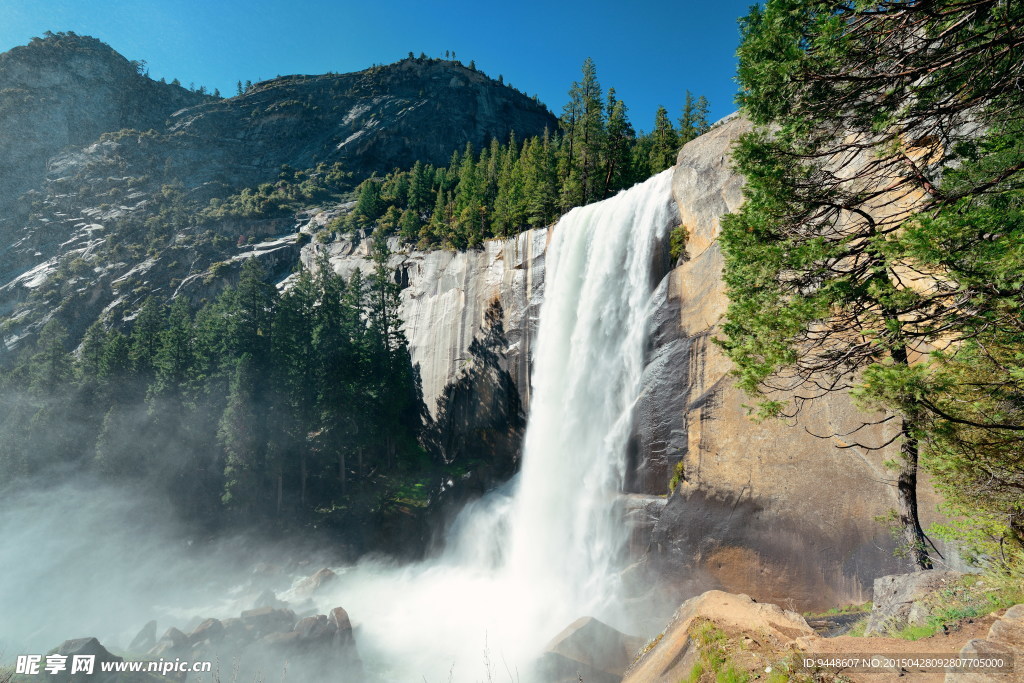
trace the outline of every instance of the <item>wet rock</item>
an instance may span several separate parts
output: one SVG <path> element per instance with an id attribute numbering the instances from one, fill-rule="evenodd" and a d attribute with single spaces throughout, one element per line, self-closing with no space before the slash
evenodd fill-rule
<path id="1" fill-rule="evenodd" d="M 200 643 L 216 643 L 223 639 L 225 631 L 223 624 L 218 619 L 210 618 L 201 622 L 189 635 L 189 643 L 193 646 Z"/>
<path id="2" fill-rule="evenodd" d="M 311 598 L 319 589 L 336 579 L 336 574 L 331 570 L 327 568 L 322 568 L 310 576 L 304 579 L 293 589 L 292 594 L 299 599 Z"/>
<path id="3" fill-rule="evenodd" d="M 667 591 L 680 598 L 710 589 L 749 594 L 765 602 L 775 602 L 803 610 L 823 610 L 834 605 L 869 601 L 874 578 L 911 570 L 908 561 L 894 558 L 895 540 L 872 519 L 897 506 L 893 488 L 887 485 L 886 460 L 898 457 L 898 443 L 877 451 L 850 446 L 884 444 L 893 438 L 892 423 L 871 424 L 882 417 L 861 411 L 847 392 L 837 391 L 805 403 L 794 425 L 784 420 L 750 421 L 749 400 L 731 375 L 733 364 L 714 340 L 722 335 L 720 323 L 729 302 L 722 275 L 721 216 L 736 211 L 743 203 L 743 178 L 731 167 L 730 152 L 737 138 L 752 128 L 749 121 L 734 115 L 681 148 L 673 174 L 673 193 L 688 234 L 684 259 L 655 290 L 650 344 L 630 451 L 628 491 L 664 494 L 678 466 L 681 480 L 652 533 L 647 565 L 660 577 Z M 923 525 L 936 521 L 937 493 L 923 481 L 919 491 Z M 856 444 L 835 437 L 856 431 Z M 781 400 L 803 391 L 772 396 Z M 951 562 L 957 555 L 942 550 Z"/>
<path id="4" fill-rule="evenodd" d="M 363 667 L 357 648 L 353 630 L 348 613 L 341 607 L 332 608 L 327 620 L 335 627 L 334 644 L 336 655 L 358 681 L 357 674 L 361 674 Z"/>
<path id="5" fill-rule="evenodd" d="M 258 638 L 273 633 L 278 633 L 290 631 L 296 622 L 295 613 L 289 609 L 277 609 L 270 607 L 257 608 L 259 609 L 243 611 L 240 616 L 241 620 L 245 627 L 253 632 L 254 637 Z"/>
<path id="6" fill-rule="evenodd" d="M 931 612 L 925 599 L 965 576 L 959 572 L 936 570 L 929 570 L 880 577 L 875 580 L 872 611 L 866 627 L 865 635 L 881 635 L 910 626 L 925 625 Z"/>
<path id="7" fill-rule="evenodd" d="M 114 679 L 113 675 L 101 673 L 101 664 L 105 662 L 122 662 L 124 658 L 111 654 L 94 636 L 63 641 L 52 653 L 67 657 L 68 666 L 64 671 L 53 674 L 46 674 L 41 677 L 49 681 L 58 681 L 62 683 L 111 683 Z M 82 673 L 70 674 L 70 663 L 75 656 L 91 656 L 95 658 L 93 673 L 89 674 Z"/>
<path id="8" fill-rule="evenodd" d="M 221 621 L 224 630 L 222 643 L 226 646 L 239 646 L 249 641 L 251 637 L 251 633 L 246 627 L 241 618 L 231 618 Z"/>
<path id="9" fill-rule="evenodd" d="M 292 631 L 299 634 L 299 642 L 304 645 L 312 647 L 331 644 L 338 630 L 337 625 L 325 615 L 317 615 L 301 619 Z"/>
<path id="10" fill-rule="evenodd" d="M 157 624 L 156 620 L 152 620 L 146 623 L 130 643 L 128 650 L 132 652 L 145 652 L 155 646 L 156 642 L 156 632 Z"/>
<path id="11" fill-rule="evenodd" d="M 332 609 L 329 616 L 330 621 L 340 630 L 351 632 L 352 629 L 349 616 L 344 608 L 340 607 Z"/>
<path id="12" fill-rule="evenodd" d="M 254 644 L 259 648 L 270 648 L 287 651 L 297 646 L 301 640 L 301 635 L 293 630 L 288 632 L 272 633 L 265 636 Z"/>
<path id="13" fill-rule="evenodd" d="M 286 608 L 289 604 L 277 598 L 276 594 L 271 589 L 266 589 L 258 596 L 253 605 L 253 609 L 268 607 L 276 609 Z"/>
<path id="14" fill-rule="evenodd" d="M 549 642 L 538 662 L 536 672 L 539 680 L 561 683 L 577 682 L 580 676 L 589 683 L 619 683 L 637 651 L 643 644 L 643 638 L 627 635 L 592 617 L 583 617 L 574 622 Z"/>
<path id="15" fill-rule="evenodd" d="M 171 627 L 164 634 L 154 647 L 147 653 L 156 657 L 164 657 L 180 655 L 186 652 L 190 645 L 188 636 L 177 628 Z"/>

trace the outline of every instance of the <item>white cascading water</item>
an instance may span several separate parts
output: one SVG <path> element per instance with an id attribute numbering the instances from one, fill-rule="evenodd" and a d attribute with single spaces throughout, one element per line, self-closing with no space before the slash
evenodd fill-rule
<path id="1" fill-rule="evenodd" d="M 673 219 L 670 170 L 607 200 L 571 211 L 556 225 L 547 253 L 545 291 L 533 361 L 533 388 L 520 475 L 506 487 L 465 508 L 451 530 L 445 552 L 438 560 L 398 569 L 365 563 L 344 573 L 331 595 L 360 624 L 356 639 L 369 668 L 392 680 L 461 681 L 506 680 L 528 683 L 526 668 L 548 640 L 579 616 L 593 616 L 616 625 L 618 579 L 627 531 L 616 501 L 625 477 L 625 452 L 640 382 L 651 302 L 654 251 Z"/>

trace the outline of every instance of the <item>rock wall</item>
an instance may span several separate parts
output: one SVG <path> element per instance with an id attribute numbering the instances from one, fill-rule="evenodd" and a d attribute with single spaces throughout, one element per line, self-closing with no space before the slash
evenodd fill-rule
<path id="1" fill-rule="evenodd" d="M 496 302 L 500 305 L 502 325 L 507 346 L 498 353 L 501 366 L 508 373 L 518 390 L 523 410 L 529 406 L 529 355 L 543 293 L 544 257 L 550 231 L 545 228 L 528 231 L 508 240 L 489 240 L 479 249 L 460 252 L 437 250 L 399 252 L 397 241 L 388 267 L 394 268 L 396 280 L 402 284 L 401 309 L 413 363 L 419 367 L 425 404 L 433 416 L 437 414 L 437 402 L 447 385 L 456 381 L 469 360 L 473 340 L 484 336 L 487 311 Z M 310 244 L 303 251 L 303 262 L 311 266 L 320 250 L 326 250 L 335 270 L 348 278 L 356 268 L 368 274 L 373 267 L 369 257 L 369 242 L 344 240 L 326 245 Z"/>
<path id="2" fill-rule="evenodd" d="M 888 425 L 865 427 L 853 437 L 837 437 L 879 417 L 861 412 L 846 393 L 831 394 L 806 406 L 796 420 L 756 423 L 747 416 L 746 404 L 754 402 L 736 387 L 730 376 L 731 362 L 713 342 L 728 301 L 721 277 L 720 216 L 740 208 L 742 179 L 729 168 L 731 143 L 750 127 L 745 119 L 734 117 L 682 148 L 677 161 L 672 189 L 689 236 L 684 262 L 669 273 L 655 326 L 645 394 L 639 404 L 632 485 L 638 492 L 665 493 L 678 462 L 682 481 L 668 499 L 652 533 L 646 561 L 682 598 L 712 587 L 805 609 L 869 600 L 872 579 L 911 568 L 907 561 L 894 557 L 894 539 L 876 519 L 896 507 L 894 473 L 882 464 L 898 454 L 894 447 L 874 451 L 850 446 L 853 439 L 864 445 L 884 444 L 894 434 Z M 934 516 L 936 496 L 925 484 L 920 497 L 925 527 Z"/>

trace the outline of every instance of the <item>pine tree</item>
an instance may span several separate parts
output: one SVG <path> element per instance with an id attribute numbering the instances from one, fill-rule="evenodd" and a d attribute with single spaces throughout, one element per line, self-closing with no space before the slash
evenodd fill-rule
<path id="1" fill-rule="evenodd" d="M 250 258 L 243 262 L 240 272 L 238 285 L 233 292 L 233 300 L 227 313 L 229 320 L 228 333 L 233 356 L 238 357 L 247 353 L 251 355 L 257 368 L 261 370 L 268 366 L 271 342 L 271 332 L 277 298 L 277 290 L 273 285 L 265 282 L 266 272 L 256 258 Z"/>
<path id="2" fill-rule="evenodd" d="M 432 168 L 417 160 L 411 170 L 410 174 L 408 196 L 408 208 L 418 215 L 425 215 L 430 208 L 433 199 L 432 184 Z"/>
<path id="3" fill-rule="evenodd" d="M 702 95 L 695 99 L 688 89 L 685 94 L 685 102 L 679 122 L 679 144 L 683 145 L 706 132 L 709 128 L 708 119 L 709 107 L 707 99 Z"/>
<path id="4" fill-rule="evenodd" d="M 483 211 L 483 189 L 472 145 L 467 143 L 459 168 L 454 208 L 456 224 L 454 228 L 452 245 L 456 248 L 464 248 L 479 245 L 485 234 Z"/>
<path id="5" fill-rule="evenodd" d="M 650 173 L 654 174 L 662 171 L 673 165 L 679 148 L 679 141 L 675 130 L 668 116 L 667 110 L 663 107 L 659 107 L 656 113 L 654 129 L 651 135 L 651 148 L 649 154 L 649 161 Z"/>
<path id="6" fill-rule="evenodd" d="M 602 197 L 606 197 L 630 185 L 631 178 L 630 167 L 630 151 L 635 139 L 635 133 L 628 119 L 626 104 L 616 98 L 614 88 L 609 88 L 607 104 L 608 118 L 606 144 L 604 158 L 604 176 Z"/>
<path id="7" fill-rule="evenodd" d="M 605 143 L 605 114 L 602 99 L 602 90 L 597 78 L 596 67 L 591 59 L 587 57 L 582 68 L 582 79 L 578 86 L 582 107 L 578 130 L 579 162 L 578 166 L 582 193 L 582 203 L 587 204 L 604 196 L 604 178 L 601 172 L 601 164 Z"/>
<path id="8" fill-rule="evenodd" d="M 160 346 L 160 336 L 164 323 L 164 317 L 162 307 L 153 297 L 148 297 L 144 302 L 134 322 L 131 333 L 131 342 L 130 358 L 135 375 L 146 385 L 155 374 L 155 359 Z"/>
<path id="9" fill-rule="evenodd" d="M 176 400 L 183 400 L 192 389 L 192 370 L 194 365 L 193 332 L 191 312 L 187 301 L 181 297 L 174 300 L 168 312 L 166 327 L 160 333 L 160 346 L 154 361 L 156 373 L 155 382 L 152 393 Z"/>
<path id="10" fill-rule="evenodd" d="M 399 223 L 399 235 L 403 241 L 410 242 L 414 242 L 418 237 L 422 226 L 422 222 L 418 214 L 411 209 L 406 209 L 402 214 Z"/>
<path id="11" fill-rule="evenodd" d="M 494 229 L 496 236 L 507 237 L 513 235 L 526 224 L 526 203 L 524 172 L 525 161 L 521 162 L 514 137 L 502 153 L 497 196 L 494 202 Z M 524 156 L 528 154 L 528 147 L 534 143 L 534 139 L 527 141 Z"/>
<path id="12" fill-rule="evenodd" d="M 251 355 L 246 353 L 238 361 L 231 383 L 227 403 L 219 423 L 217 437 L 226 454 L 222 502 L 227 507 L 236 509 L 245 514 L 251 514 L 263 498 L 260 484 L 265 465 L 262 451 L 266 445 L 262 442 L 261 416 L 254 410 L 257 402 L 256 378 L 257 372 Z"/>
<path id="13" fill-rule="evenodd" d="M 354 211 L 355 214 L 361 217 L 366 223 L 377 220 L 384 211 L 384 205 L 381 194 L 381 181 L 374 176 L 365 181 L 359 186 L 357 202 Z"/>
<path id="14" fill-rule="evenodd" d="M 552 223 L 557 216 L 559 192 L 557 179 L 556 144 L 546 128 L 542 139 L 533 139 L 528 151 L 524 155 L 524 195 L 526 218 L 528 224 L 533 227 L 538 227 Z"/>

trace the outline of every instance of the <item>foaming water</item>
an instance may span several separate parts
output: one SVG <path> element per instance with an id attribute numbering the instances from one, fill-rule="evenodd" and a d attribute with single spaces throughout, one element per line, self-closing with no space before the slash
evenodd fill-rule
<path id="1" fill-rule="evenodd" d="M 618 579 L 627 531 L 616 502 L 625 477 L 625 453 L 632 422 L 632 408 L 639 393 L 648 320 L 651 312 L 651 266 L 656 245 L 664 238 L 673 216 L 669 170 L 606 201 L 573 210 L 557 224 L 547 254 L 547 276 L 533 363 L 533 391 L 520 474 L 510 484 L 465 508 L 450 530 L 445 552 L 436 560 L 401 569 L 368 562 L 344 571 L 328 595 L 334 605 L 344 605 L 358 626 L 357 643 L 370 672 L 392 681 L 511 681 L 529 683 L 528 665 L 549 639 L 579 616 L 594 616 L 615 625 L 621 623 Z"/>

